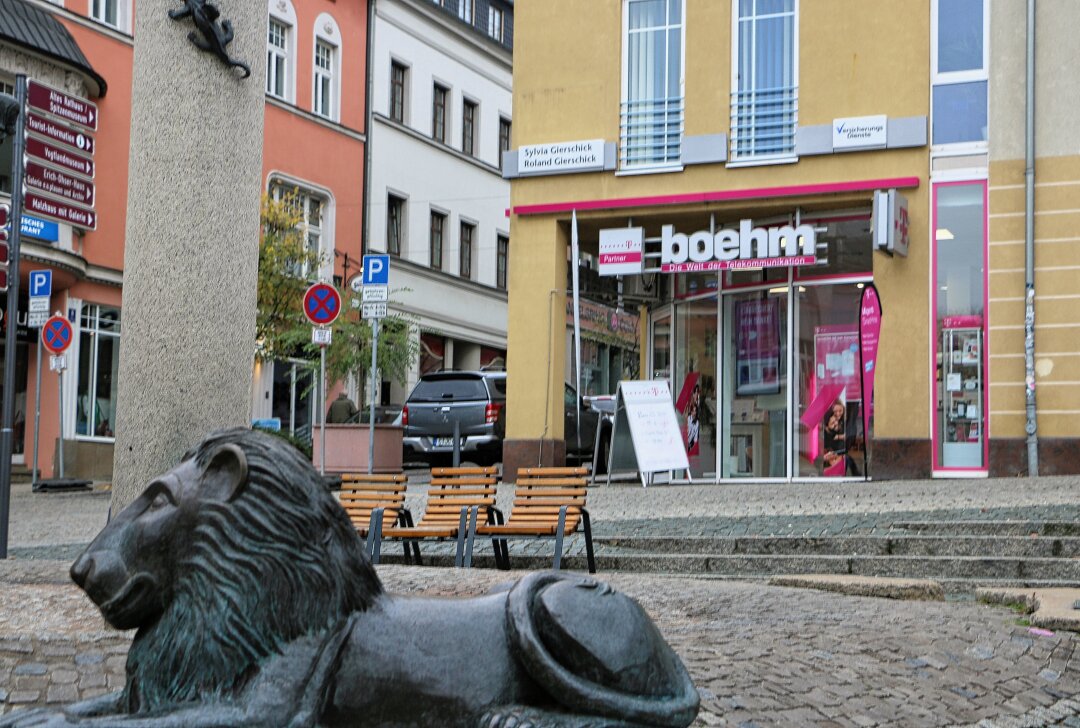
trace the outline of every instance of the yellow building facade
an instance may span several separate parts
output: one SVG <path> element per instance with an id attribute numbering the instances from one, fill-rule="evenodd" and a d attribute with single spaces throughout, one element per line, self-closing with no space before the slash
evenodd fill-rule
<path id="1" fill-rule="evenodd" d="M 1015 473 L 1027 468 L 1024 320 L 1024 72 L 1023 3 L 1006 0 L 732 0 L 522 0 L 515 7 L 514 130 L 503 173 L 512 179 L 506 468 L 561 461 L 565 453 L 563 380 L 573 357 L 564 325 L 574 229 L 585 265 L 620 278 L 619 306 L 641 315 L 638 378 L 668 382 L 695 480 L 926 477 Z M 1045 80 L 1047 141 L 1040 151 L 1035 212 L 1036 287 L 1035 382 L 1047 400 L 1037 417 L 1045 473 L 1080 470 L 1065 453 L 1080 432 L 1080 350 L 1076 345 L 1078 183 L 1077 130 L 1057 89 Z M 883 308 L 871 406 L 860 334 L 862 295 L 873 288 Z M 1078 23 L 1065 0 L 1043 0 L 1037 30 L 1056 37 Z M 1076 55 L 1051 40 L 1039 52 Z"/>

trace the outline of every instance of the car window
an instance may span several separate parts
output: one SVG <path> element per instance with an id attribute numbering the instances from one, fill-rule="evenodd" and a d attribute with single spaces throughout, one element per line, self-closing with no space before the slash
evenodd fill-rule
<path id="1" fill-rule="evenodd" d="M 506 398 L 506 377 L 500 377 L 498 378 L 492 378 L 488 380 L 497 398 L 502 399 Z"/>
<path id="2" fill-rule="evenodd" d="M 409 400 L 416 402 L 427 402 L 451 400 L 486 400 L 489 396 L 481 378 L 441 378 L 440 379 L 422 380 L 417 384 Z"/>

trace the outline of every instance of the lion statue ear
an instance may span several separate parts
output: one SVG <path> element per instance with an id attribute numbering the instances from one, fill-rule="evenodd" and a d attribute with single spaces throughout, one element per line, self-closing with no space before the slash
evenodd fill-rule
<path id="1" fill-rule="evenodd" d="M 203 480 L 202 489 L 211 497 L 220 501 L 231 501 L 239 495 L 248 481 L 248 467 L 246 455 L 238 446 L 230 443 L 222 445 L 212 456 L 203 473 Z"/>

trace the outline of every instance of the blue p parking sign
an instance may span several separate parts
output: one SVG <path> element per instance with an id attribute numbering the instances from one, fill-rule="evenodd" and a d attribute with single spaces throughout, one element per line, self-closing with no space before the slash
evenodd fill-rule
<path id="1" fill-rule="evenodd" d="M 52 270 L 36 270 L 29 273 L 29 296 L 34 297 L 47 297 L 51 296 Z"/>
<path id="2" fill-rule="evenodd" d="M 363 285 L 388 285 L 389 273 L 389 255 L 364 255 L 363 260 L 363 268 L 362 277 Z"/>

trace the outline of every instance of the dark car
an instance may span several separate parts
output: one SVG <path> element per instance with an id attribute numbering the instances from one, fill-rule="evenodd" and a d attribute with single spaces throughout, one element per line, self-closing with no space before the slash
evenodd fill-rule
<path id="1" fill-rule="evenodd" d="M 430 464 L 449 462 L 453 456 L 455 423 L 458 431 L 461 460 L 482 463 L 494 463 L 502 461 L 502 446 L 505 433 L 506 371 L 442 371 L 424 375 L 413 389 L 401 411 L 400 422 L 403 427 L 403 457 L 406 462 L 424 462 Z M 578 441 L 577 392 L 567 383 L 564 392 L 565 430 L 567 461 L 592 464 L 598 426 L 601 430 L 601 457 L 597 465 L 597 472 L 605 472 L 611 420 L 593 406 L 592 397 L 581 400 L 581 437 Z"/>
<path id="2" fill-rule="evenodd" d="M 403 427 L 403 454 L 405 461 L 422 461 L 430 464 L 450 460 L 454 451 L 455 426 L 459 441 L 461 460 L 493 464 L 502 460 L 502 445 L 505 430 L 506 373 L 502 371 L 442 371 L 424 375 L 416 385 L 402 408 L 401 423 Z"/>

